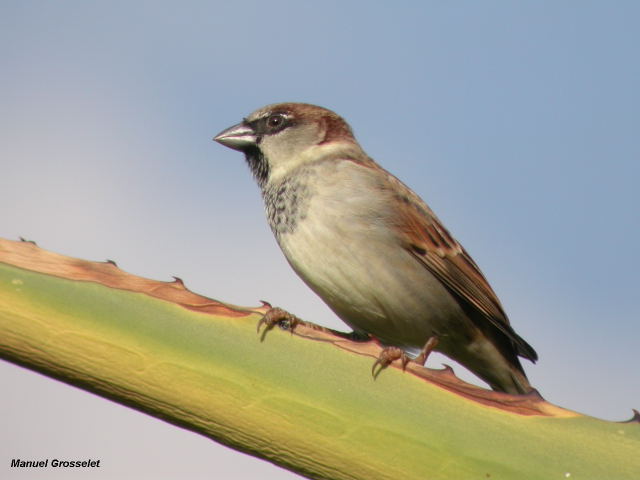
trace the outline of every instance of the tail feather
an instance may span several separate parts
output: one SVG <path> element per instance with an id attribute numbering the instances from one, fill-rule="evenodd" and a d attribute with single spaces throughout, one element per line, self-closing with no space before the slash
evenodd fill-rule
<path id="1" fill-rule="evenodd" d="M 508 393 L 525 394 L 529 393 L 534 390 L 523 371 L 516 368 L 512 368 L 510 374 L 512 384 L 508 386 L 508 389 L 503 390 Z"/>
<path id="2" fill-rule="evenodd" d="M 525 374 L 516 368 L 512 368 L 504 375 L 483 375 L 476 371 L 474 372 L 481 378 L 489 384 L 494 391 L 502 392 L 516 395 L 527 394 L 534 391 Z"/>
<path id="3" fill-rule="evenodd" d="M 452 356 L 472 372 L 490 385 L 493 390 L 513 394 L 527 394 L 534 390 L 528 380 L 516 353 L 507 342 L 497 344 L 481 335 L 465 349 L 454 352 L 442 352 Z"/>

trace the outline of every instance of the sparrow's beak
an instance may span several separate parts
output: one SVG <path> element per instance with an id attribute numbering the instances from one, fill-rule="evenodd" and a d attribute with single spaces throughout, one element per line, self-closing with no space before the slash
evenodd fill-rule
<path id="1" fill-rule="evenodd" d="M 257 138 L 253 129 L 244 123 L 240 123 L 221 132 L 213 138 L 213 140 L 225 146 L 236 150 L 243 151 L 251 147 L 255 147 Z"/>

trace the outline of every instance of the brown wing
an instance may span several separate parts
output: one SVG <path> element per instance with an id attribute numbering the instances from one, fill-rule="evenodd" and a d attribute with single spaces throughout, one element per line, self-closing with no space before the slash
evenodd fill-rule
<path id="1" fill-rule="evenodd" d="M 389 173 L 389 180 L 394 184 L 394 191 L 402 192 L 395 199 L 399 203 L 395 211 L 401 212 L 396 221 L 403 234 L 406 248 L 447 287 L 466 303 L 482 314 L 480 318 L 484 318 L 507 337 L 515 348 L 518 354 L 533 361 L 537 360 L 537 354 L 530 345 L 514 332 L 496 295 L 476 264 L 460 244 L 455 240 L 430 209 L 416 194 Z"/>

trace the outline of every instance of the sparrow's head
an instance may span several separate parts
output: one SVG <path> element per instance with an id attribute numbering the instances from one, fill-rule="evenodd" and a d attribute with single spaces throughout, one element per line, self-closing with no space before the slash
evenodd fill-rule
<path id="1" fill-rule="evenodd" d="M 227 147 L 244 152 L 248 163 L 259 185 L 263 187 L 270 181 L 287 175 L 303 164 L 320 160 L 332 156 L 347 158 L 357 154 L 360 149 L 348 124 L 334 112 L 318 106 L 300 103 L 280 103 L 266 106 L 254 112 L 241 122 L 219 133 L 214 140 Z"/>

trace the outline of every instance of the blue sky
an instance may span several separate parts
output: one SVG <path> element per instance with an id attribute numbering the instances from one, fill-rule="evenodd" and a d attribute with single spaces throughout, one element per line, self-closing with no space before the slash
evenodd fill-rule
<path id="1" fill-rule="evenodd" d="M 530 378 L 548 400 L 561 406 L 607 419 L 626 420 L 640 398 L 637 302 L 640 264 L 639 179 L 640 64 L 637 60 L 639 5 L 634 2 L 470 2 L 296 2 L 241 2 L 66 2 L 2 1 L 0 7 L 0 237 L 15 239 L 23 235 L 50 250 L 92 260 L 112 259 L 133 274 L 164 280 L 178 274 L 193 291 L 234 303 L 254 306 L 262 297 L 311 321 L 342 329 L 341 324 L 288 267 L 264 221 L 261 199 L 241 155 L 211 142 L 212 136 L 266 103 L 300 100 L 332 108 L 347 119 L 367 152 L 425 199 L 476 260 L 499 295 L 517 331 L 539 351 L 540 363 L 524 365 Z M 98 455 L 110 465 L 97 478 L 210 478 L 223 470 L 229 478 L 297 478 L 292 474 L 211 443 L 206 439 L 3 362 L 0 377 L 11 389 L 0 405 L 13 421 L 0 437 L 0 450 L 25 457 L 49 456 L 61 450 L 73 456 Z M 432 366 L 449 360 L 434 356 Z"/>

